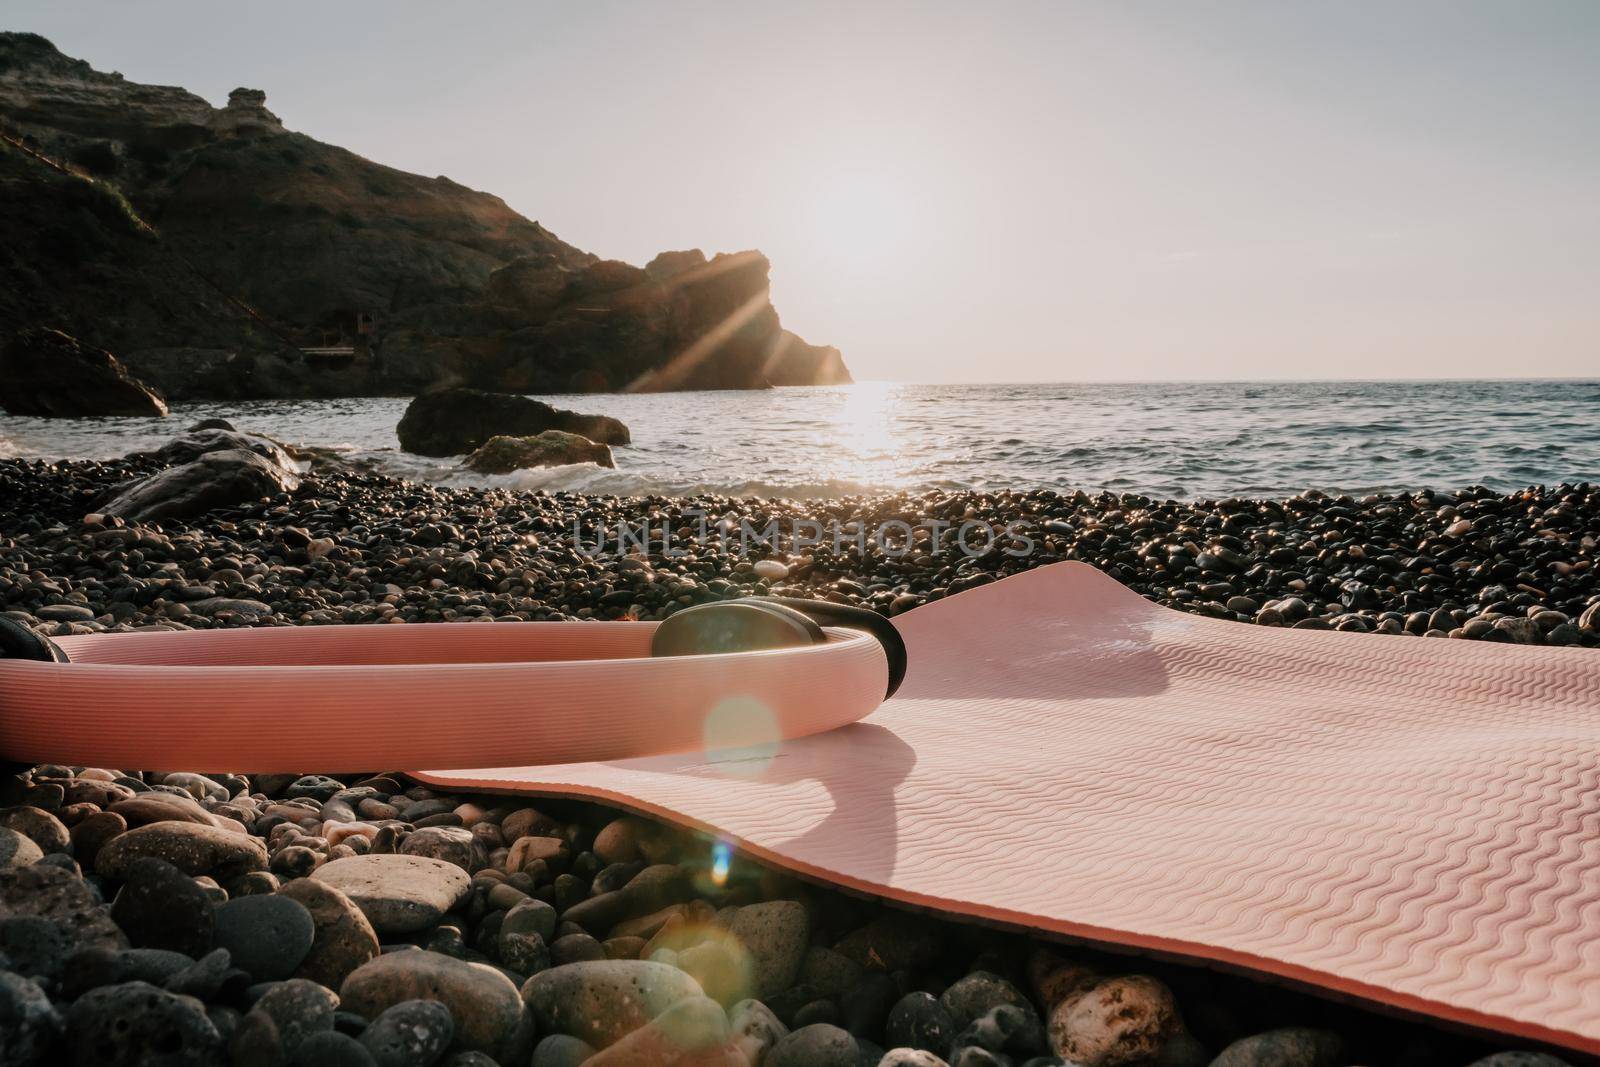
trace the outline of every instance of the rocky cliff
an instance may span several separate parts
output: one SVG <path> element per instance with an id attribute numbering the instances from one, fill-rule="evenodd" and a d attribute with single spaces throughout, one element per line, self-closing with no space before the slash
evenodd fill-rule
<path id="1" fill-rule="evenodd" d="M 61 329 L 118 355 L 130 369 L 174 398 L 409 393 L 444 383 L 521 391 L 722 388 L 849 381 L 837 349 L 810 346 L 782 328 L 767 295 L 767 260 L 755 252 L 707 258 L 698 251 L 665 253 L 643 269 L 603 259 L 568 244 L 486 192 L 389 168 L 283 127 L 259 90 L 237 89 L 222 109 L 181 88 L 141 85 L 63 55 L 36 35 L 0 33 L 0 180 L 26 197 L 26 208 L 1 219 L 0 334 L 33 325 Z"/>

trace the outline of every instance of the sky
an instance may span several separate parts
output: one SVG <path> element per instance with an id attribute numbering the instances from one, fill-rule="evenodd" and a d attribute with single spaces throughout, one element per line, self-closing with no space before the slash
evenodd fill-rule
<path id="1" fill-rule="evenodd" d="M 937 381 L 1600 376 L 1600 3 L 1584 0 L 997 2 L 406 3 L 401 0 L 255 4 L 7 0 L 0 27 L 43 33 L 67 53 L 137 81 L 182 85 L 220 105 L 234 86 L 258 87 L 288 126 L 381 162 L 489 191 L 587 251 L 640 264 L 662 249 L 763 250 L 773 261 L 773 297 L 785 324 L 812 342 L 838 344 L 858 379 Z"/>

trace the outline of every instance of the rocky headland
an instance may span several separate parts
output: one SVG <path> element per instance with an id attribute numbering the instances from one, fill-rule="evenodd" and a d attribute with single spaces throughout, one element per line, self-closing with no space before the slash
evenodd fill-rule
<path id="1" fill-rule="evenodd" d="M 258 90 L 236 89 L 221 109 L 182 88 L 138 84 L 66 56 L 36 34 L 0 33 L 0 176 L 10 208 L 0 218 L 0 320 L 17 359 L 48 363 L 9 335 L 28 327 L 62 331 L 89 348 L 110 352 L 132 376 L 168 400 L 411 394 L 448 384 L 524 393 L 749 387 L 849 382 L 838 349 L 810 345 L 782 327 L 768 296 L 768 260 L 753 250 L 708 257 L 697 250 L 664 252 L 641 269 L 573 247 L 494 197 L 449 180 L 397 171 L 284 127 Z"/>

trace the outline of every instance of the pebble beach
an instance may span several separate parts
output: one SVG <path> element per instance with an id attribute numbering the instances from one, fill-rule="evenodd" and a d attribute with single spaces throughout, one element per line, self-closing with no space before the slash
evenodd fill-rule
<path id="1" fill-rule="evenodd" d="M 442 795 L 397 773 L 261 775 L 41 765 L 9 768 L 0 791 L 0 1059 L 9 1064 L 512 1065 L 724 1064 L 730 1067 L 965 1067 L 1077 1063 L 1089 1067 L 1329 1067 L 1345 1064 L 1556 1066 L 1563 1060 L 1233 974 L 915 914 L 766 869 L 713 839 L 595 804 L 486 795 Z M 292 491 L 169 521 L 129 522 L 98 511 L 120 486 L 164 466 L 151 456 L 101 462 L 0 461 L 0 601 L 6 617 L 50 636 L 133 629 L 664 617 L 688 605 L 763 593 L 836 599 L 894 615 L 1033 566 L 1081 559 L 1165 606 L 1251 624 L 1368 632 L 1373 640 L 1463 640 L 1600 647 L 1600 485 L 1564 484 L 1520 490 L 1180 501 L 1058 491 L 919 493 L 800 502 L 724 497 L 618 497 L 421 485 L 317 460 Z M 844 532 L 819 544 L 752 543 L 743 532 L 804 523 Z M 620 525 L 656 530 L 668 543 L 596 552 L 604 532 Z"/>

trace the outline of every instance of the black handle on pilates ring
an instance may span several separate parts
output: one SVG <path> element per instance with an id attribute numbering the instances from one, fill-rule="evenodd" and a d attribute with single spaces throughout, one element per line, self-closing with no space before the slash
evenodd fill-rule
<path id="1" fill-rule="evenodd" d="M 10 619 L 0 618 L 0 659 L 11 659 L 66 663 L 68 658 L 65 652 L 53 641 Z"/>
<path id="2" fill-rule="evenodd" d="M 774 604 L 800 612 L 819 624 L 862 630 L 874 637 L 882 646 L 888 662 L 888 681 L 885 699 L 892 697 L 903 681 L 906 673 L 908 660 L 905 643 L 890 619 L 872 610 L 828 601 L 772 596 L 754 596 L 740 599 L 748 602 Z"/>

